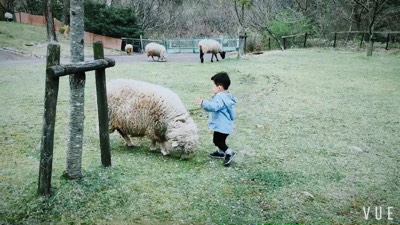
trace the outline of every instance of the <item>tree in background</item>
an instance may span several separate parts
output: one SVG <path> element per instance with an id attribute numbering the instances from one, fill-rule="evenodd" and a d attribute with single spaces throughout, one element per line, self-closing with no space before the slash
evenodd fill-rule
<path id="1" fill-rule="evenodd" d="M 239 34 L 237 32 L 247 30 L 250 35 L 254 34 L 266 38 L 272 37 L 281 48 L 280 39 L 282 35 L 313 33 L 313 37 L 327 40 L 333 37 L 332 32 L 339 31 L 352 30 L 366 31 L 370 30 L 381 31 L 390 30 L 395 31 L 400 29 L 400 0 L 334 0 L 330 1 L 320 0 L 167 0 L 86 0 L 85 5 L 85 27 L 89 32 L 115 37 L 137 37 L 141 35 L 151 38 L 165 39 L 178 37 L 182 38 L 199 37 L 220 37 Z M 1 0 L 5 1 L 15 1 L 15 9 L 38 15 L 43 15 L 43 7 L 39 7 L 44 0 Z M 58 18 L 64 18 L 67 1 L 53 0 L 53 17 Z"/>
<path id="2" fill-rule="evenodd" d="M 62 13 L 61 22 L 63 26 L 65 25 L 69 25 L 70 21 L 70 0 L 63 0 L 63 1 Z"/>
<path id="3" fill-rule="evenodd" d="M 114 37 L 118 38 L 125 37 L 138 37 L 143 33 L 139 25 L 137 20 L 133 9 L 131 8 L 119 6 L 112 6 L 108 7 L 105 3 L 97 3 L 89 1 L 85 3 L 85 17 L 84 22 L 86 31 L 106 36 Z"/>
<path id="4" fill-rule="evenodd" d="M 268 34 L 277 42 L 279 46 L 282 50 L 284 49 L 279 38 L 278 37 L 272 30 L 270 25 L 273 20 L 277 14 L 276 10 L 279 8 L 279 4 L 283 4 L 277 1 L 261 0 L 254 0 L 252 5 L 251 5 L 249 17 L 249 23 L 253 28 L 254 29 L 262 32 L 263 31 L 267 31 Z"/>
<path id="5" fill-rule="evenodd" d="M 52 4 L 51 0 L 44 0 L 43 3 L 43 8 L 44 16 L 46 21 L 47 35 L 47 41 L 50 42 L 57 42 L 57 38 L 56 33 L 54 22 L 52 6 Z"/>
<path id="6" fill-rule="evenodd" d="M 233 0 L 234 4 L 235 13 L 238 20 L 239 26 L 238 33 L 240 34 L 244 33 L 245 30 L 247 26 L 245 19 L 245 9 L 250 6 L 252 5 L 253 0 Z"/>
<path id="7" fill-rule="evenodd" d="M 173 0 L 169 1 L 161 0 L 131 0 L 129 5 L 133 10 L 135 15 L 137 19 L 137 24 L 141 30 L 145 33 L 157 32 L 158 34 L 160 31 L 167 32 L 175 24 L 177 19 L 181 16 L 182 12 L 182 0 Z"/>
<path id="8" fill-rule="evenodd" d="M 369 37 L 369 42 L 367 50 L 367 56 L 372 56 L 374 39 L 374 34 L 375 28 L 379 26 L 382 21 L 385 21 L 386 18 L 390 12 L 392 8 L 391 7 L 396 5 L 395 1 L 385 0 L 353 0 L 354 3 L 360 6 L 363 10 L 367 29 Z"/>

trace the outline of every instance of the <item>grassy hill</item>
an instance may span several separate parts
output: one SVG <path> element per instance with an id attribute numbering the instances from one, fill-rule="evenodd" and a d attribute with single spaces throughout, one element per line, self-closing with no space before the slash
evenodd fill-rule
<path id="1" fill-rule="evenodd" d="M 33 56 L 42 57 L 46 55 L 47 47 L 47 36 L 45 27 L 26 24 L 19 23 L 15 22 L 10 22 L 0 21 L 0 47 L 9 49 L 26 54 L 33 55 Z M 58 42 L 61 48 L 61 57 L 69 57 L 70 53 L 70 40 L 64 37 L 61 33 L 57 33 Z M 105 49 L 105 55 L 118 55 L 123 54 L 123 52 L 111 49 Z M 92 44 L 85 44 L 85 55 L 93 55 Z"/>

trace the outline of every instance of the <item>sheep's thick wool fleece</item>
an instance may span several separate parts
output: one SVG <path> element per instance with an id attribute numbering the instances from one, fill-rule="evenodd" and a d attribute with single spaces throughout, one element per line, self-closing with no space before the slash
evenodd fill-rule
<path id="1" fill-rule="evenodd" d="M 145 46 L 145 51 L 148 56 L 151 56 L 164 57 L 165 53 L 166 55 L 166 50 L 164 46 L 157 43 L 150 43 Z"/>
<path id="2" fill-rule="evenodd" d="M 206 40 L 202 40 L 199 42 L 199 46 L 203 47 L 202 48 L 203 53 L 212 53 L 216 54 L 223 51 L 222 48 L 221 44 L 218 41 L 210 39 L 204 39 Z"/>
<path id="3" fill-rule="evenodd" d="M 107 94 L 109 113 L 109 130 L 113 131 L 118 128 L 123 132 L 135 136 L 147 136 L 151 139 L 159 141 L 166 141 L 159 138 L 165 136 L 166 130 L 170 123 L 178 119 L 189 119 L 189 115 L 178 95 L 169 89 L 158 85 L 147 83 L 142 81 L 132 80 L 118 79 L 109 82 L 107 85 Z"/>

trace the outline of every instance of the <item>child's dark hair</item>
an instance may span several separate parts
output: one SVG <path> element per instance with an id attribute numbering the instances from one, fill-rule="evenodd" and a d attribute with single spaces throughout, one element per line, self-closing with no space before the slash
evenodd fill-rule
<path id="1" fill-rule="evenodd" d="M 231 83 L 230 79 L 227 73 L 225 72 L 220 72 L 211 77 L 211 80 L 213 80 L 216 86 L 222 86 L 225 90 L 229 90 L 228 89 Z"/>

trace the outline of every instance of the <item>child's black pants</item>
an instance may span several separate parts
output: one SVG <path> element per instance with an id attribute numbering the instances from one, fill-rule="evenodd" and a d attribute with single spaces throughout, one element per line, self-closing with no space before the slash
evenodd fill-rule
<path id="1" fill-rule="evenodd" d="M 229 134 L 226 134 L 218 132 L 215 131 L 213 134 L 213 143 L 221 150 L 225 152 L 228 148 L 228 146 L 226 144 L 226 138 L 227 138 Z"/>

